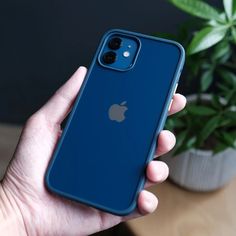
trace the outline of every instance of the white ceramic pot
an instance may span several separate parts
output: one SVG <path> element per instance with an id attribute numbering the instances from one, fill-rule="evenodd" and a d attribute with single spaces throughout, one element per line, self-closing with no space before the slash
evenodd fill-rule
<path id="1" fill-rule="evenodd" d="M 169 166 L 170 172 L 169 178 L 174 182 L 183 187 L 189 190 L 200 191 L 210 191 L 215 190 L 223 186 L 229 182 L 232 178 L 236 177 L 236 150 L 229 148 L 224 151 L 219 153 L 215 155 L 210 151 L 194 150 L 190 150 L 183 153 L 174 157 L 170 155 L 166 155 L 162 160 L 166 162 Z"/>
<path id="2" fill-rule="evenodd" d="M 215 190 L 223 186 L 229 182 L 232 178 L 236 177 L 236 150 L 229 148 L 219 153 L 214 155 L 211 150 L 207 151 L 203 150 L 189 150 L 174 157 L 170 153 L 161 159 L 167 163 L 170 169 L 170 173 L 169 177 L 172 181 L 185 188 L 190 190 L 199 191 L 210 191 Z M 204 94 L 200 97 L 208 102 L 211 98 L 211 96 L 207 94 Z M 196 101 L 196 95 L 192 95 L 187 98 L 188 102 Z"/>

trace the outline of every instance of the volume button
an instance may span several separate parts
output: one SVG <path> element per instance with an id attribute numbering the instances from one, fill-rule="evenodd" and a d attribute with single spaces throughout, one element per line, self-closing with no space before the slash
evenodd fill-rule
<path id="1" fill-rule="evenodd" d="M 172 98 L 169 105 L 168 111 L 170 111 L 173 101 L 173 98 Z M 175 93 L 177 89 L 178 85 L 178 82 L 175 86 L 175 88 L 172 96 L 174 96 Z"/>
<path id="2" fill-rule="evenodd" d="M 168 111 L 170 111 L 173 101 L 173 99 L 171 99 L 169 106 Z"/>
<path id="3" fill-rule="evenodd" d="M 173 95 L 175 94 L 178 86 L 178 83 L 177 83 L 174 90 Z"/>

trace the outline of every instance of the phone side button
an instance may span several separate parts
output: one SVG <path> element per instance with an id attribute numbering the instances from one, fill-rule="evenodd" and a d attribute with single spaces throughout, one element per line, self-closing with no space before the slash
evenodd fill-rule
<path id="1" fill-rule="evenodd" d="M 173 95 L 175 94 L 178 86 L 178 84 L 177 82 L 174 90 Z"/>
<path id="2" fill-rule="evenodd" d="M 168 111 L 170 111 L 173 101 L 173 99 L 171 99 L 169 106 Z"/>

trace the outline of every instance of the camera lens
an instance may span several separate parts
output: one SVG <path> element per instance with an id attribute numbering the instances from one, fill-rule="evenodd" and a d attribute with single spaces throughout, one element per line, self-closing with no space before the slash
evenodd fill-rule
<path id="1" fill-rule="evenodd" d="M 121 45 L 122 40 L 121 39 L 121 38 L 116 37 L 114 38 L 113 38 L 109 41 L 108 46 L 110 49 L 115 50 L 119 49 Z"/>
<path id="2" fill-rule="evenodd" d="M 111 51 L 107 51 L 109 52 L 104 53 L 102 57 L 103 62 L 106 64 L 111 64 L 115 62 L 116 58 L 116 53 Z"/>

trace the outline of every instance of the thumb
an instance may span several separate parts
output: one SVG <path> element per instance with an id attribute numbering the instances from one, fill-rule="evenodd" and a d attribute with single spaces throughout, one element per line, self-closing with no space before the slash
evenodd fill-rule
<path id="1" fill-rule="evenodd" d="M 60 88 L 59 88 L 56 92 L 49 100 L 38 112 L 43 113 L 47 120 L 55 124 L 61 124 L 61 123 L 64 119 L 68 113 L 80 89 L 85 77 L 87 70 L 85 67 L 81 66 L 67 82 Z"/>
<path id="2" fill-rule="evenodd" d="M 15 179 L 12 177 L 17 176 L 22 179 L 26 179 L 32 182 L 32 178 L 35 177 L 36 181 L 43 183 L 43 175 L 54 150 L 56 144 L 58 140 L 58 134 L 59 130 L 57 124 L 61 123 L 70 109 L 83 82 L 86 72 L 86 67 L 80 67 L 68 81 L 51 97 L 47 103 L 28 120 L 24 128 L 19 141 L 12 161 L 8 168 L 7 174 L 5 179 Z M 49 127 L 55 127 L 52 129 Z"/>

